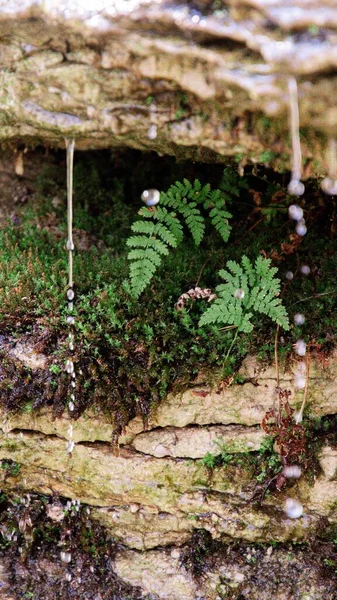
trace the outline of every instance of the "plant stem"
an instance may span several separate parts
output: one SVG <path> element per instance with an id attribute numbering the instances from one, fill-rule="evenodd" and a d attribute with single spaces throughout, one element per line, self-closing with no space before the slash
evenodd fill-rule
<path id="1" fill-rule="evenodd" d="M 226 354 L 223 365 L 224 367 L 226 363 L 232 350 L 237 338 L 238 332 L 240 330 L 236 329 L 236 331 L 230 346 L 229 349 Z"/>

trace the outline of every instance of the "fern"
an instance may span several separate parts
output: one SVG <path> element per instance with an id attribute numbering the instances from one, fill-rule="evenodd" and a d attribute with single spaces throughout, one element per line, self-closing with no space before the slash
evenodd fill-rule
<path id="1" fill-rule="evenodd" d="M 232 215 L 226 210 L 224 196 L 220 190 L 212 190 L 209 184 L 203 186 L 198 179 L 191 183 L 185 178 L 182 182 L 177 182 L 169 188 L 167 192 L 162 192 L 160 196 L 160 206 L 151 209 L 142 207 L 139 212 L 140 220 L 136 221 L 132 226 L 133 235 L 128 238 L 126 245 L 132 248 L 128 254 L 128 258 L 130 262 L 130 279 L 132 294 L 137 298 L 148 285 L 157 269 L 161 265 L 163 257 L 169 253 L 170 248 L 175 248 L 183 239 L 184 234 L 183 223 L 190 233 L 196 245 L 200 245 L 205 235 L 205 218 L 200 209 L 208 211 L 212 224 L 226 243 L 231 230 L 228 220 Z"/>
<path id="2" fill-rule="evenodd" d="M 288 331 L 289 327 L 288 316 L 279 296 L 280 292 L 280 281 L 276 276 L 277 268 L 271 266 L 271 259 L 265 259 L 259 256 L 253 265 L 247 257 L 243 256 L 240 264 L 233 261 L 227 261 L 227 270 L 219 270 L 219 275 L 226 282 L 216 287 L 217 297 L 210 307 L 206 309 L 199 321 L 200 326 L 209 324 L 230 325 L 234 326 L 238 332 L 250 332 L 253 328 L 252 318 L 257 314 L 264 314 Z"/>

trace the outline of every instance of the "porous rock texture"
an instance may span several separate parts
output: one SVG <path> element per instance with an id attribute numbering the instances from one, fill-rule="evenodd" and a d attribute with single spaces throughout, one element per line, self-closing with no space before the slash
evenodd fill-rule
<path id="1" fill-rule="evenodd" d="M 130 422 L 120 439 L 119 453 L 113 452 L 110 442 L 113 423 L 97 414 L 88 412 L 73 423 L 76 445 L 71 457 L 65 452 L 70 417 L 52 420 L 48 407 L 34 413 L 2 414 L 2 435 L 0 439 L 0 460 L 11 460 L 22 465 L 18 473 L 2 470 L 1 489 L 22 494 L 35 492 L 47 495 L 58 494 L 67 498 L 76 498 L 91 508 L 92 516 L 112 532 L 126 547 L 117 553 L 115 563 L 116 573 L 122 580 L 164 600 L 187 600 L 204 597 L 208 600 L 223 598 L 269 599 L 272 595 L 277 599 L 334 600 L 336 585 L 332 582 L 323 584 L 319 574 L 320 564 L 298 553 L 289 560 L 289 552 L 283 548 L 272 550 L 276 543 L 310 542 L 326 528 L 336 528 L 337 466 L 337 450 L 326 443 L 319 452 L 320 474 L 315 478 L 302 477 L 285 490 L 265 497 L 260 507 L 251 502 L 257 485 L 249 466 L 229 464 L 225 467 L 211 470 L 198 460 L 208 452 L 216 455 L 220 449 L 232 454 L 259 450 L 265 435 L 258 426 L 266 411 L 272 407 L 275 397 L 276 377 L 275 368 L 259 363 L 254 357 L 247 357 L 241 368 L 242 383 L 219 390 L 212 390 L 200 384 L 181 394 L 169 396 L 151 416 L 146 428 L 139 417 Z M 194 579 L 182 561 L 185 545 L 191 543 L 195 529 L 204 530 L 213 540 L 246 544 L 248 559 L 238 567 L 233 558 L 224 556 L 207 569 L 201 581 Z M 323 364 L 313 361 L 311 365 L 307 411 L 315 416 L 334 415 L 337 411 L 337 378 L 335 354 Z M 294 365 L 281 370 L 280 386 L 292 391 L 291 406 L 299 408 L 303 395 L 292 388 Z M 284 511 L 284 501 L 287 496 L 298 498 L 305 508 L 300 519 L 289 519 Z M 266 579 L 266 593 L 256 589 L 257 572 Z M 32 360 L 31 353 L 19 352 L 18 361 Z M 249 550 L 249 544 L 262 544 L 260 550 Z M 283 575 L 286 562 L 292 576 Z"/>
<path id="2" fill-rule="evenodd" d="M 336 39 L 337 7 L 333 0 L 287 0 L 281 3 L 276 0 L 202 0 L 179 2 L 171 0 L 99 0 L 95 2 L 84 0 L 0 0 L 0 139 L 18 149 L 38 144 L 64 147 L 64 137 L 75 137 L 77 149 L 129 147 L 203 161 L 216 161 L 233 156 L 243 167 L 246 161 L 271 163 L 280 168 L 289 167 L 290 144 L 288 134 L 288 79 L 292 76 L 298 79 L 303 151 L 306 158 L 306 174 L 322 174 L 324 137 L 337 134 L 337 111 L 335 103 L 337 80 L 335 74 L 337 62 Z"/>

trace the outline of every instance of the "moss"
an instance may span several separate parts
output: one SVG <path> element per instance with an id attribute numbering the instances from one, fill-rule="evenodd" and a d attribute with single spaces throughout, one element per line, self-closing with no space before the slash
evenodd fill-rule
<path id="1" fill-rule="evenodd" d="M 284 302 L 291 315 L 310 306 L 310 315 L 301 331 L 301 336 L 320 345 L 320 352 L 329 352 L 335 344 L 337 326 L 335 310 L 336 294 L 334 281 L 337 265 L 336 236 L 336 211 L 332 200 L 322 197 L 315 182 L 309 184 L 306 199 L 301 201 L 306 213 L 309 234 L 296 246 L 293 242 L 293 225 L 287 221 L 286 212 L 290 201 L 282 186 L 282 177 L 265 168 L 257 167 L 257 176 L 247 169 L 246 188 L 234 201 L 228 188 L 229 170 L 224 173 L 221 165 L 205 166 L 188 163 L 177 164 L 172 160 L 131 152 L 115 155 L 101 152 L 76 156 L 75 171 L 75 241 L 78 249 L 75 256 L 76 308 L 76 347 L 74 358 L 80 391 L 74 414 L 75 418 L 92 406 L 114 415 L 118 431 L 137 413 L 146 418 L 170 389 L 181 390 L 193 381 L 201 369 L 209 379 L 216 369 L 223 367 L 223 358 L 232 342 L 232 332 L 222 332 L 215 328 L 198 328 L 198 321 L 205 304 L 197 302 L 180 315 L 173 308 L 180 294 L 198 282 L 203 287 L 214 287 L 219 282 L 216 273 L 229 259 L 240 260 L 243 252 L 253 258 L 262 252 L 272 257 L 282 276 L 287 269 L 296 272 L 300 262 L 308 262 L 311 268 L 310 277 L 296 276 L 284 295 Z M 68 379 L 62 369 L 67 356 L 65 312 L 66 256 L 64 245 L 66 229 L 65 202 L 65 168 L 63 155 L 57 153 L 44 167 L 35 183 L 34 201 L 22 211 L 15 222 L 8 222 L 0 233 L 0 256 L 3 267 L 0 276 L 0 333 L 6 338 L 18 336 L 49 356 L 49 370 L 33 372 L 2 351 L 1 380 L 1 402 L 8 410 L 35 409 L 42 405 L 52 405 L 56 416 L 66 408 Z M 128 272 L 125 242 L 139 205 L 139 196 L 145 187 L 167 188 L 173 181 L 184 177 L 200 179 L 226 191 L 233 228 L 229 243 L 225 246 L 216 235 L 208 236 L 199 250 L 187 242 L 167 257 L 150 287 L 136 303 L 128 294 L 124 282 Z M 227 367 L 227 375 L 234 372 L 247 352 L 259 352 L 264 359 L 272 359 L 274 328 L 263 318 L 252 334 L 240 336 Z M 290 333 L 282 334 L 281 350 L 286 360 L 299 330 L 294 328 Z"/>

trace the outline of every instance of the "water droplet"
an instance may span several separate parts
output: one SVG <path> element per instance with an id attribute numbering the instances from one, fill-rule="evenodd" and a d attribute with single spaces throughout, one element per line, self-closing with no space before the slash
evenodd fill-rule
<path id="1" fill-rule="evenodd" d="M 73 342 L 70 342 L 69 344 L 69 348 L 72 352 L 74 350 L 74 346 Z"/>
<path id="2" fill-rule="evenodd" d="M 303 236 L 306 235 L 307 231 L 307 228 L 303 221 L 301 223 L 302 219 L 300 222 L 298 222 L 295 228 L 296 232 L 299 236 Z"/>
<path id="3" fill-rule="evenodd" d="M 75 444 L 73 440 L 69 440 L 67 443 L 67 451 L 70 455 L 71 454 L 74 448 Z"/>
<path id="4" fill-rule="evenodd" d="M 294 316 L 294 321 L 297 326 L 300 326 L 304 324 L 305 322 L 305 317 L 304 315 L 300 313 L 296 313 Z"/>
<path id="5" fill-rule="evenodd" d="M 288 213 L 290 218 L 296 221 L 300 221 L 303 217 L 303 210 L 300 206 L 293 204 L 291 205 L 290 205 L 288 209 Z"/>
<path id="6" fill-rule="evenodd" d="M 336 195 L 337 193 L 337 181 L 328 177 L 324 179 L 323 180 L 321 184 L 321 189 L 328 195 Z"/>
<path id="7" fill-rule="evenodd" d="M 300 375 L 299 373 L 295 375 L 294 386 L 296 388 L 300 389 L 304 389 L 306 385 L 306 377 L 304 377 L 301 373 Z"/>
<path id="8" fill-rule="evenodd" d="M 292 478 L 296 479 L 300 477 L 302 473 L 302 469 L 297 465 L 289 465 L 283 468 L 282 474 L 287 478 Z"/>
<path id="9" fill-rule="evenodd" d="M 148 134 L 147 134 L 149 139 L 152 140 L 156 139 L 157 135 L 157 125 L 153 124 L 152 124 L 148 130 Z"/>
<path id="10" fill-rule="evenodd" d="M 300 356 L 305 356 L 306 352 L 306 345 L 305 341 L 300 339 L 295 344 L 295 352 Z"/>
<path id="11" fill-rule="evenodd" d="M 75 318 L 72 316 L 68 316 L 67 319 L 67 323 L 71 325 L 74 325 L 75 321 Z"/>
<path id="12" fill-rule="evenodd" d="M 160 192 L 156 189 L 150 189 L 148 190 L 144 190 L 144 191 L 141 196 L 142 201 L 149 207 L 154 206 L 159 203 L 160 199 Z"/>
<path id="13" fill-rule="evenodd" d="M 301 503 L 298 500 L 290 498 L 287 498 L 285 502 L 285 511 L 288 517 L 293 519 L 297 519 L 303 515 L 303 507 Z"/>
<path id="14" fill-rule="evenodd" d="M 294 420 L 296 424 L 300 424 L 302 422 L 303 418 L 303 412 L 300 410 L 294 414 Z"/>
<path id="15" fill-rule="evenodd" d="M 71 574 L 67 572 L 65 575 L 65 577 L 66 581 L 70 582 L 72 578 Z"/>
<path id="16" fill-rule="evenodd" d="M 286 279 L 290 281 L 293 279 L 294 275 L 292 271 L 287 271 L 285 275 Z"/>
<path id="17" fill-rule="evenodd" d="M 303 195 L 305 191 L 305 187 L 303 183 L 300 180 L 296 179 L 292 179 L 288 185 L 287 189 L 289 194 L 297 196 L 299 196 Z"/>
<path id="18" fill-rule="evenodd" d="M 71 385 L 74 389 L 76 386 L 76 382 L 75 381 L 71 381 Z"/>
<path id="19" fill-rule="evenodd" d="M 297 372 L 300 373 L 305 373 L 306 371 L 306 363 L 302 361 L 298 363 L 297 364 Z"/>
<path id="20" fill-rule="evenodd" d="M 241 300 L 244 298 L 245 294 L 244 290 L 240 288 L 236 290 L 234 294 L 234 297 Z"/>
<path id="21" fill-rule="evenodd" d="M 67 299 L 71 301 L 73 300 L 75 295 L 73 289 L 71 288 L 70 287 L 67 291 Z"/>
<path id="22" fill-rule="evenodd" d="M 74 306 L 73 302 L 68 302 L 68 312 L 72 312 L 74 307 Z"/>
<path id="23" fill-rule="evenodd" d="M 94 568 L 91 564 L 89 568 L 91 573 L 94 573 Z"/>
<path id="24" fill-rule="evenodd" d="M 74 364 L 71 360 L 67 360 L 65 370 L 66 368 L 66 372 L 70 374 L 73 374 L 74 370 Z"/>
<path id="25" fill-rule="evenodd" d="M 73 251 L 74 249 L 74 244 L 72 240 L 68 239 L 67 242 L 66 247 L 68 251 Z"/>
<path id="26" fill-rule="evenodd" d="M 290 127 L 292 146 L 292 169 L 291 180 L 288 186 L 288 193 L 298 196 L 303 194 L 305 190 L 303 183 L 300 181 L 302 165 L 302 159 L 299 130 L 299 115 L 298 94 L 297 81 L 293 76 L 288 79 L 289 104 L 290 112 Z"/>
<path id="27" fill-rule="evenodd" d="M 198 24 L 200 20 L 200 16 L 198 15 L 193 15 L 191 21 L 192 19 L 192 22 L 196 24 L 197 22 Z"/>
<path id="28" fill-rule="evenodd" d="M 74 403 L 71 400 L 68 405 L 69 411 L 72 411 L 70 412 L 74 411 L 75 407 Z"/>
<path id="29" fill-rule="evenodd" d="M 71 553 L 63 551 L 60 553 L 61 561 L 65 563 L 70 563 L 71 561 Z"/>
<path id="30" fill-rule="evenodd" d="M 68 436 L 71 438 L 73 434 L 73 426 L 74 425 L 70 424 L 68 430 Z"/>
<path id="31" fill-rule="evenodd" d="M 309 275 L 311 270 L 310 271 L 310 267 L 307 265 L 302 265 L 300 268 L 300 272 L 305 275 Z"/>

